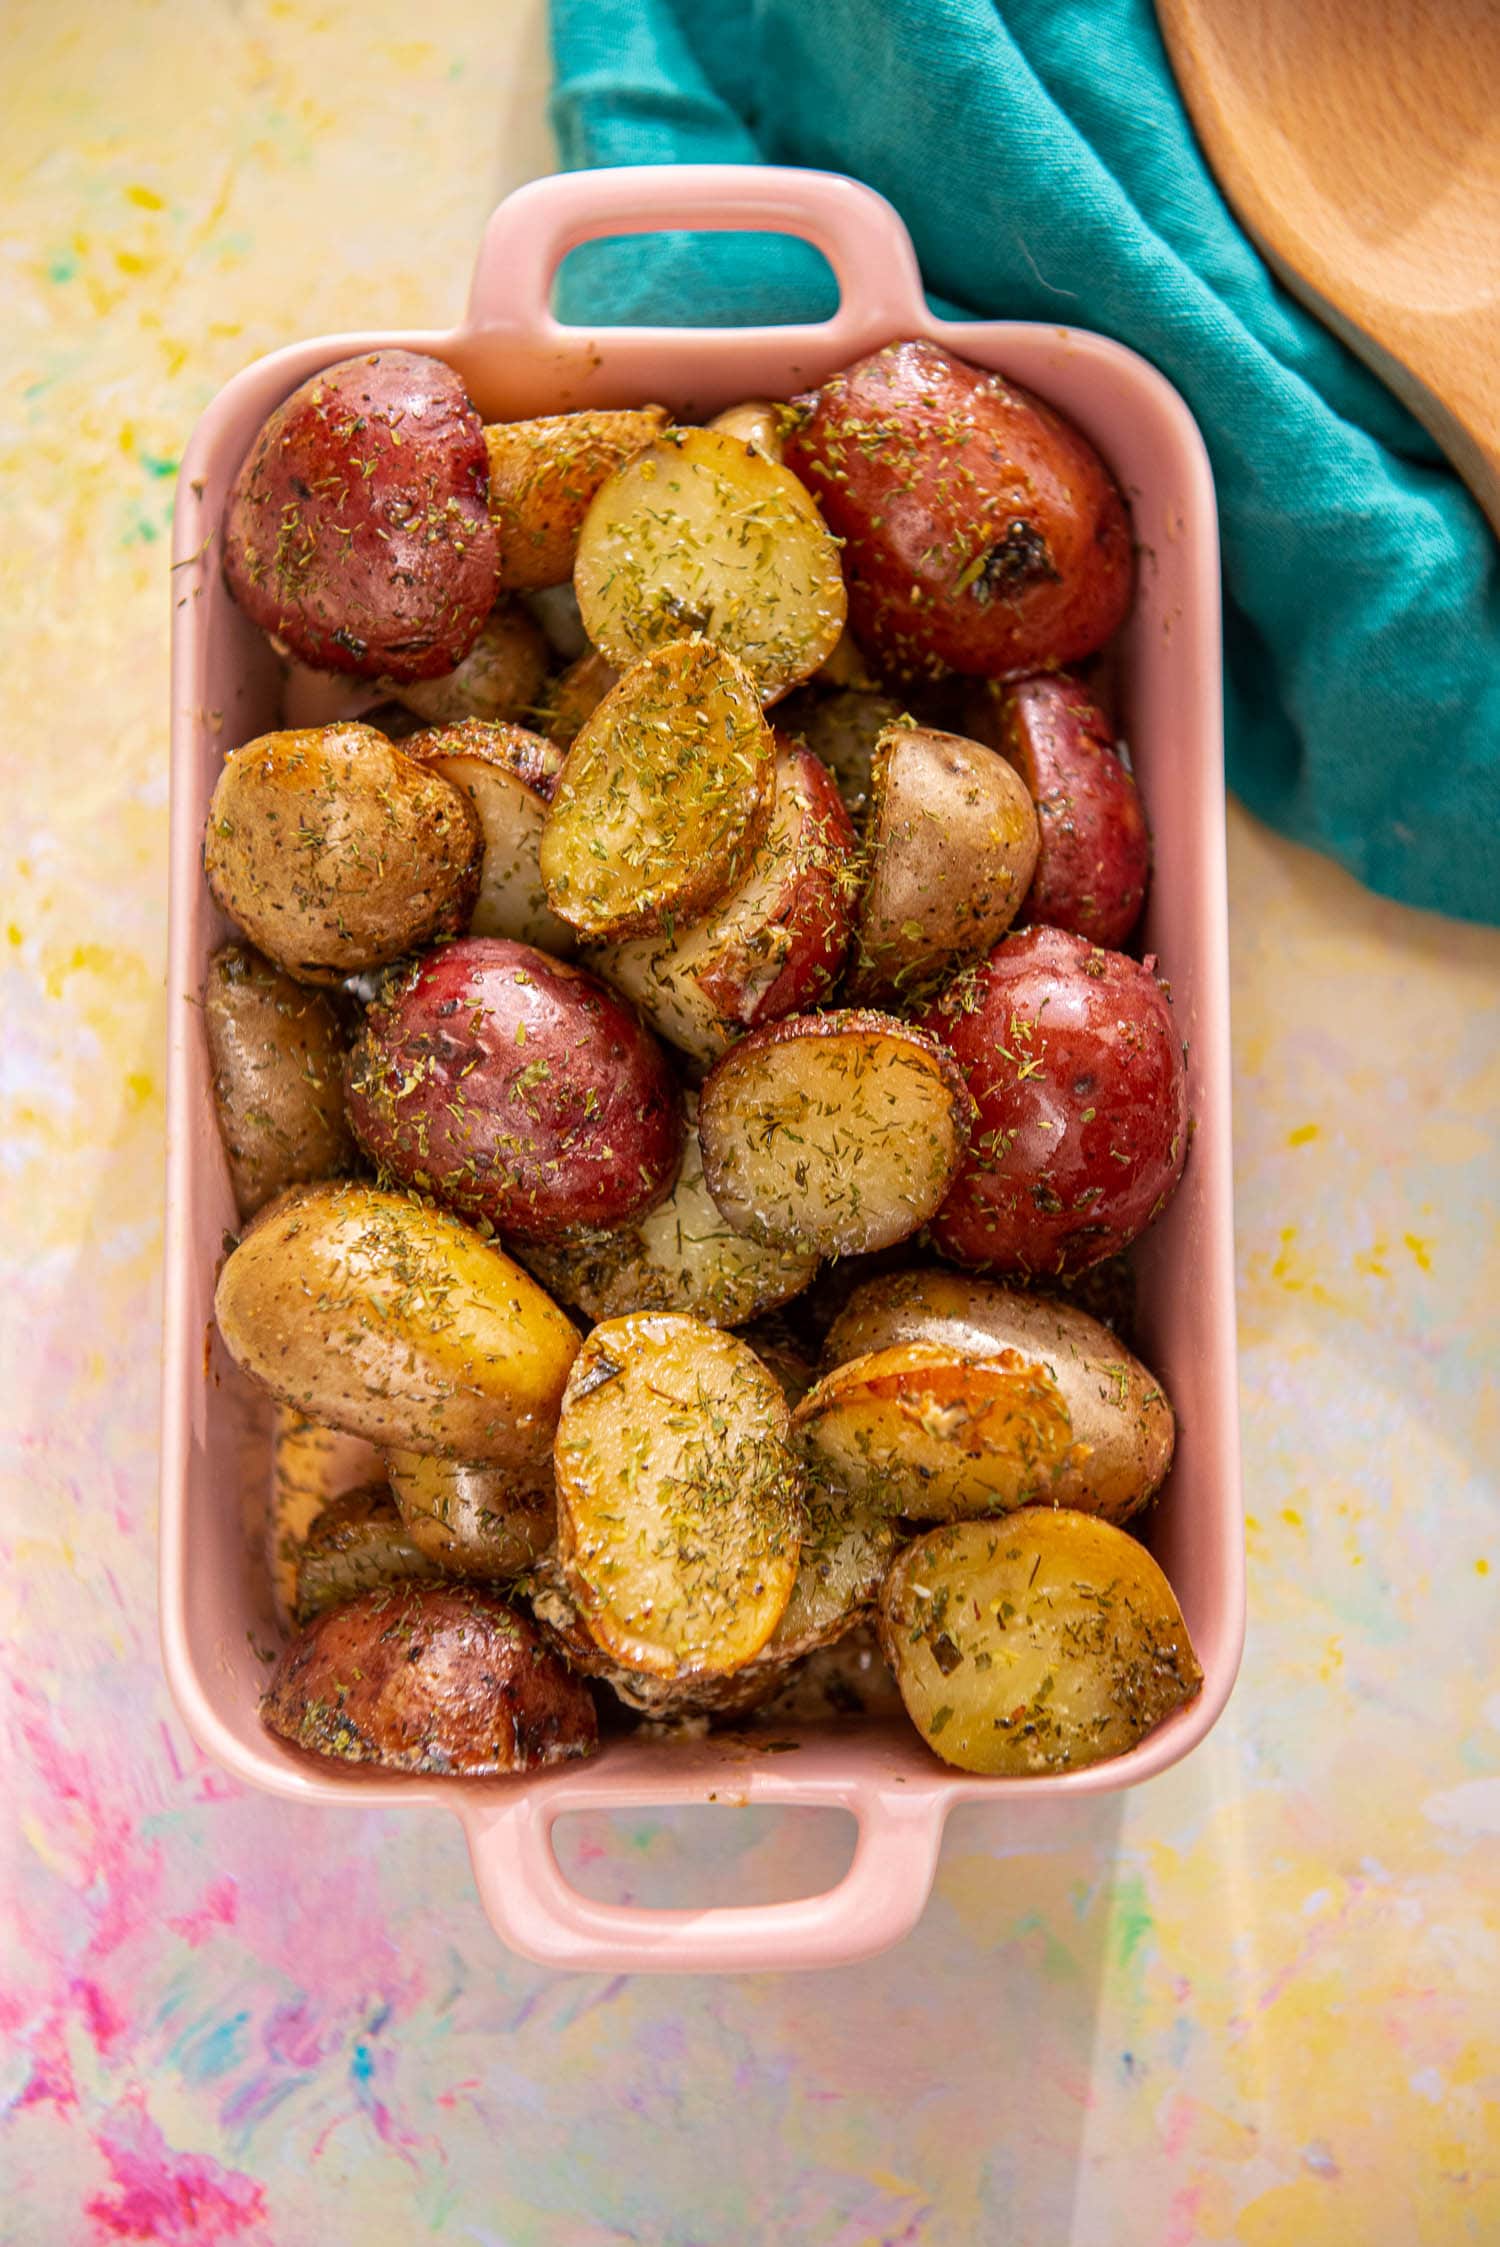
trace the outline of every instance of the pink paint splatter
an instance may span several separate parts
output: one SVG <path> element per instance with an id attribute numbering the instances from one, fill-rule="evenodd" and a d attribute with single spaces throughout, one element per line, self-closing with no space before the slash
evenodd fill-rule
<path id="1" fill-rule="evenodd" d="M 32 2071 L 16 2102 L 22 2108 L 42 2103 L 52 2104 L 59 2112 L 79 2104 L 61 2016 L 51 2015 L 31 2036 Z"/>
<path id="2" fill-rule="evenodd" d="M 191 1948 L 199 1948 L 219 1927 L 234 1925 L 238 1908 L 238 1886 L 234 1877 L 225 1877 L 211 1884 L 205 1893 L 202 1905 L 187 1913 L 169 1917 L 166 1924 L 183 1937 Z"/>
<path id="3" fill-rule="evenodd" d="M 1174 2195 L 1168 2211 L 1168 2224 L 1163 2240 L 1163 2247 L 1193 2247 L 1198 2237 L 1198 2216 L 1205 2189 L 1200 2182 L 1183 2187 Z"/>
<path id="4" fill-rule="evenodd" d="M 101 2056 L 108 2055 L 127 2024 L 126 2019 L 95 1980 L 75 1976 L 67 1985 L 69 1995 L 80 2011 L 93 2043 Z"/>
<path id="5" fill-rule="evenodd" d="M 160 2130 L 145 2111 L 144 2093 L 135 2090 L 114 2110 L 95 2137 L 109 2168 L 114 2186 L 88 2199 L 85 2212 L 96 2222 L 102 2239 L 156 2242 L 165 2247 L 212 2247 L 215 2242 L 240 2239 L 249 2247 L 271 2247 L 263 2188 L 244 2173 L 227 2170 L 208 2156 L 178 2153 L 167 2146 Z"/>

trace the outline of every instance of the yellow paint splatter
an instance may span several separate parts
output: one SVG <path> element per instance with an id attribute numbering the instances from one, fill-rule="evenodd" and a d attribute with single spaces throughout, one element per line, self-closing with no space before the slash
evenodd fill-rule
<path id="1" fill-rule="evenodd" d="M 1287 1145 L 1294 1148 L 1311 1143 L 1321 1136 L 1320 1127 L 1315 1123 L 1307 1123 L 1292 1130 L 1287 1136 Z"/>
<path id="2" fill-rule="evenodd" d="M 1385 1240 L 1377 1238 L 1368 1250 L 1355 1253 L 1353 1260 L 1356 1269 L 1368 1276 L 1386 1279 L 1391 1277 L 1388 1264 L 1384 1261 L 1389 1253 L 1389 1245 Z"/>
<path id="3" fill-rule="evenodd" d="M 155 1092 L 154 1077 L 147 1071 L 134 1071 L 127 1074 L 125 1084 L 127 1107 L 131 1113 L 137 1113 L 153 1099 Z"/>
<path id="4" fill-rule="evenodd" d="M 1341 1637 L 1335 1634 L 1327 1641 L 1324 1658 L 1319 1666 L 1319 1676 L 1322 1681 L 1327 1682 L 1344 1667 L 1344 1656 Z"/>
<path id="5" fill-rule="evenodd" d="M 1281 1518 L 1283 1522 L 1292 1527 L 1300 1529 L 1304 1526 L 1303 1518 L 1297 1510 L 1290 1507 L 1281 1509 Z"/>
<path id="6" fill-rule="evenodd" d="M 1403 1235 L 1403 1242 L 1423 1272 L 1432 1271 L 1431 1253 L 1431 1242 L 1413 1233 L 1409 1232 Z"/>
<path id="7" fill-rule="evenodd" d="M 7 924 L 7 935 L 9 943 L 14 947 L 20 947 L 24 941 L 23 933 L 17 924 L 13 922 Z"/>
<path id="8" fill-rule="evenodd" d="M 1487 1558 L 1480 1556 L 1474 1563 L 1475 1573 L 1482 1577 L 1487 1576 L 1490 1571 L 1490 1564 Z"/>
<path id="9" fill-rule="evenodd" d="M 143 185 L 135 184 L 126 187 L 125 191 L 126 199 L 140 208 L 153 211 L 161 211 L 165 207 L 163 198 L 153 190 Z"/>

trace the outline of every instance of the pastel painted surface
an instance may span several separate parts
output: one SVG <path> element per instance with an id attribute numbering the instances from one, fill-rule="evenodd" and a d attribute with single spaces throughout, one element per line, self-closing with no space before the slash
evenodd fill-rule
<path id="1" fill-rule="evenodd" d="M 901 1951 L 829 1976 L 696 1983 L 554 1978 L 500 1952 L 478 1910 L 458 1829 L 440 1817 L 312 1813 L 242 1792 L 194 1753 L 157 1669 L 153 1588 L 166 812 L 166 537 L 174 461 L 202 404 L 250 356 L 301 334 L 450 317 L 489 203 L 547 161 L 541 20 L 520 0 L 433 0 L 418 14 L 265 0 L 211 12 L 179 0 L 20 0 L 5 15 L 11 122 L 0 151 L 7 300 L 0 444 L 0 611 L 7 623 L 0 1160 L 12 1266 L 3 1301 L 5 1847 L 0 1876 L 0 2233 L 8 2244 L 470 2240 L 520 2247 L 766 2242 L 1107 2247 L 1446 2247 L 1500 2236 L 1500 1690 L 1494 1362 L 1498 940 L 1396 911 L 1233 816 L 1238 1203 L 1251 1596 L 1250 1652 L 1232 1709 L 1202 1753 L 1143 1792 L 1028 1821 L 977 1808 L 954 1818 L 931 1912 Z M 702 1812 L 689 1820 L 579 1820 L 566 1845 L 574 1876 L 616 1899 L 789 1895 L 837 1877 L 847 1842 L 824 1820 Z"/>

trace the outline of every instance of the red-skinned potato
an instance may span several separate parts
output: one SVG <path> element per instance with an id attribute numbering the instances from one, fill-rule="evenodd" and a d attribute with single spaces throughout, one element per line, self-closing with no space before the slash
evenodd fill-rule
<path id="1" fill-rule="evenodd" d="M 834 377 L 806 401 L 803 421 L 787 436 L 785 461 L 815 496 L 830 528 L 843 540 L 850 623 L 860 643 L 900 673 L 919 674 L 941 668 L 994 677 L 1080 659 L 1104 642 L 1128 613 L 1133 574 L 1130 526 L 1120 491 L 1091 443 L 1050 406 L 999 376 L 963 361 L 936 343 L 920 340 L 892 344 Z"/>
<path id="2" fill-rule="evenodd" d="M 1024 920 L 1066 929 L 1106 948 L 1124 945 L 1139 919 L 1149 874 L 1150 842 L 1144 810 L 1134 778 L 1116 748 L 1114 728 L 1098 700 L 1080 680 L 1045 675 L 984 692 L 989 702 L 988 716 L 979 716 L 976 733 L 1007 758 L 1025 784 L 1035 804 L 1039 835 L 1037 863 L 1022 910 Z"/>
<path id="3" fill-rule="evenodd" d="M 466 938 L 429 954 L 388 984 L 369 1009 L 349 1059 L 347 1103 L 351 1128 L 369 1156 L 391 1176 L 520 1239 L 554 1240 L 574 1227 L 620 1225 L 649 1209 L 668 1192 L 678 1165 L 682 1127 L 679 1095 L 660 1049 L 628 1007 L 593 976 L 530 947 L 501 939 Z"/>
<path id="4" fill-rule="evenodd" d="M 302 661 L 322 669 L 409 682 L 452 672 L 469 652 L 496 600 L 499 584 L 498 542 L 488 509 L 488 463 L 482 424 L 454 372 L 438 360 L 401 350 L 383 350 L 338 363 L 303 382 L 264 423 L 231 489 L 224 521 L 224 569 L 230 591 L 245 613 Z"/>
<path id="5" fill-rule="evenodd" d="M 920 1020 L 957 1058 L 979 1113 L 960 1174 L 930 1227 L 937 1248 L 958 1263 L 1002 1272 L 1061 1276 L 1085 1269 L 1126 1246 L 1155 1218 L 1179 1180 L 1187 1149 L 1188 1117 L 1185 1066 L 1166 994 L 1147 965 L 1059 930 L 1037 927 L 1007 937 L 980 967 L 964 971 Z"/>
<path id="6" fill-rule="evenodd" d="M 816 1006 L 832 988 L 845 959 L 857 879 L 855 835 L 832 776 L 812 751 L 778 737 L 775 800 L 769 824 L 743 881 L 702 920 L 601 950 L 591 956 L 597 970 L 639 1004 L 660 1034 L 697 1061 L 712 1062 L 738 1033 Z"/>

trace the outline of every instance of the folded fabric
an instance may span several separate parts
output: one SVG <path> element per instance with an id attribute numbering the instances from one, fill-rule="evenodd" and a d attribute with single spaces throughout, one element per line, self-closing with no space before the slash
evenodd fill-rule
<path id="1" fill-rule="evenodd" d="M 1474 501 L 1397 399 L 1275 281 L 1226 208 L 1191 134 L 1147 0 L 551 0 L 556 79 L 552 113 L 565 168 L 670 161 L 765 161 L 843 170 L 880 189 L 904 216 L 938 308 L 968 316 L 1038 318 L 1096 329 L 1134 346 L 1169 375 L 1198 417 L 1213 459 L 1223 526 L 1228 777 L 1248 806 L 1279 829 L 1332 855 L 1383 895 L 1469 919 L 1500 920 L 1500 551 Z M 568 261 L 558 287 L 562 315 L 577 320 L 737 324 L 829 314 L 832 280 L 815 252 L 776 236 L 668 236 L 591 246 Z"/>

